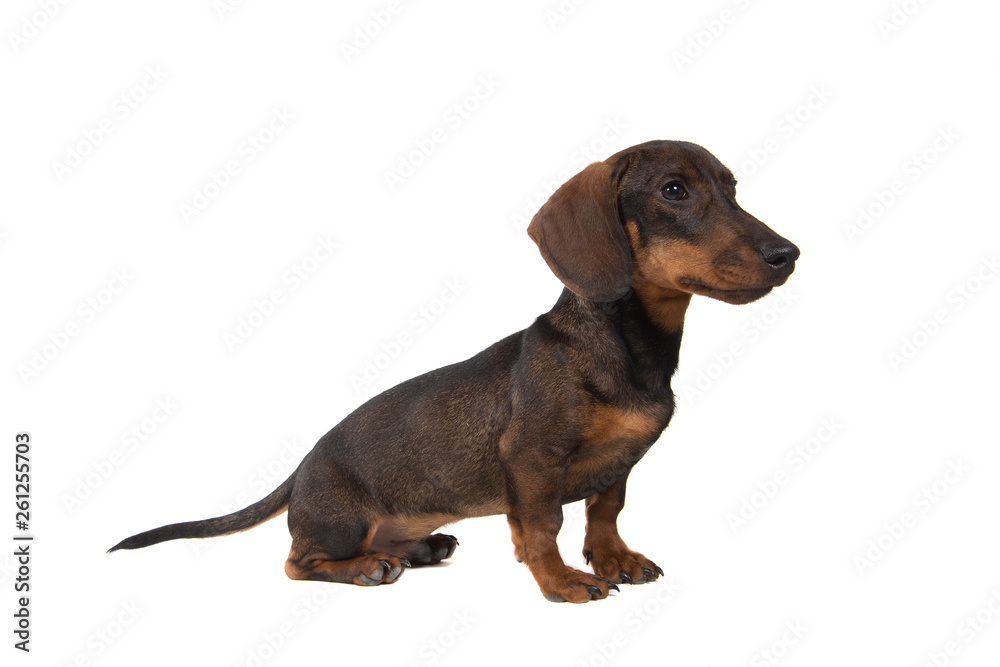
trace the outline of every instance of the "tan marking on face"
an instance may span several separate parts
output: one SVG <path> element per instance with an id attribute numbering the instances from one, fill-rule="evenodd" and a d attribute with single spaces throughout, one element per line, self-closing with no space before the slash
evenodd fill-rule
<path id="1" fill-rule="evenodd" d="M 733 303 L 745 303 L 764 294 L 750 298 L 740 292 L 745 290 L 762 289 L 759 281 L 743 275 L 742 258 L 737 264 L 719 263 L 719 247 L 704 245 L 695 245 L 676 239 L 653 239 L 648 246 L 641 246 L 636 222 L 630 221 L 624 225 L 633 253 L 633 288 L 650 317 L 666 331 L 679 331 L 683 328 L 684 316 L 692 294 L 698 294 Z"/>
<path id="2" fill-rule="evenodd" d="M 633 257 L 633 276 L 632 287 L 650 318 L 664 330 L 670 332 L 683 330 L 684 318 L 692 294 L 675 282 L 676 273 L 685 262 L 689 264 L 694 253 L 681 251 L 672 244 L 664 244 L 651 247 L 640 246 L 637 226 L 634 221 L 629 221 L 624 226 L 631 245 Z"/>

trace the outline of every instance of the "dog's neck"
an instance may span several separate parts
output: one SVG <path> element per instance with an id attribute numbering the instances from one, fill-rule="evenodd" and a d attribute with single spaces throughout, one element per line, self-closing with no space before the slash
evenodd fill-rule
<path id="1" fill-rule="evenodd" d="M 669 288 L 665 288 L 647 283 L 634 282 L 632 293 L 641 305 L 644 312 L 649 320 L 665 333 L 682 333 L 685 315 L 691 299 L 692 294 Z"/>
<path id="2" fill-rule="evenodd" d="M 669 382 L 677 368 L 685 314 L 691 295 L 687 294 L 669 297 L 663 296 L 651 302 L 644 291 L 633 289 L 630 293 L 618 301 L 621 318 L 617 323 L 624 341 L 641 372 L 648 375 L 650 382 L 664 382 L 669 388 Z"/>
<path id="3" fill-rule="evenodd" d="M 669 382 L 677 367 L 683 326 L 684 313 L 690 301 L 690 295 L 677 296 L 673 301 L 665 297 L 650 305 L 635 289 L 619 300 L 606 303 L 587 300 L 565 289 L 548 316 L 550 321 L 563 331 L 582 338 L 573 341 L 580 350 L 604 349 L 603 344 L 609 339 L 617 341 L 622 353 L 622 363 L 627 364 L 629 373 L 645 387 L 659 391 L 669 391 Z"/>

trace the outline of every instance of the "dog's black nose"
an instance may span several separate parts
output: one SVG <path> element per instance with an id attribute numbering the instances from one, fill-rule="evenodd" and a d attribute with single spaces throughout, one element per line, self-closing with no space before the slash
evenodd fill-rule
<path id="1" fill-rule="evenodd" d="M 801 251 L 794 245 L 784 240 L 784 242 L 768 244 L 761 248 L 760 252 L 763 259 L 768 265 L 777 270 L 786 269 L 790 268 L 799 256 Z"/>

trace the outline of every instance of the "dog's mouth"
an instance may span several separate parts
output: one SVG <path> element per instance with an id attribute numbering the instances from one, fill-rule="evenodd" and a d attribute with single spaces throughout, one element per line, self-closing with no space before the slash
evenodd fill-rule
<path id="1" fill-rule="evenodd" d="M 699 281 L 687 278 L 680 278 L 678 282 L 686 289 L 693 293 L 736 305 L 750 303 L 759 299 L 766 295 L 772 290 L 773 286 L 731 289 L 727 289 L 711 286 Z"/>

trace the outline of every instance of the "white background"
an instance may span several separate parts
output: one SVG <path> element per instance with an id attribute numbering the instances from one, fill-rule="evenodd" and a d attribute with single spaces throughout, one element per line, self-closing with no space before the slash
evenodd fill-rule
<path id="1" fill-rule="evenodd" d="M 403 2 L 384 28 L 387 3 L 247 2 L 220 13 L 221 3 L 52 3 L 17 0 L 3 6 L 0 270 L 3 429 L 10 466 L 15 432 L 33 434 L 32 654 L 13 650 L 13 546 L 1 549 L 4 655 L 36 665 L 475 664 L 853 665 L 994 664 L 1000 652 L 997 399 L 997 222 L 997 4 L 984 2 L 765 2 L 624 2 L 550 3 Z M 105 555 L 118 539 L 165 523 L 213 516 L 270 492 L 321 435 L 367 398 L 408 377 L 470 356 L 550 308 L 561 288 L 522 229 L 553 186 L 589 162 L 654 137 L 700 142 L 740 174 L 741 205 L 802 248 L 801 259 L 784 292 L 740 308 L 696 298 L 689 311 L 675 389 L 680 407 L 667 432 L 634 471 L 619 528 L 628 543 L 661 564 L 671 584 L 628 587 L 607 600 L 579 606 L 548 604 L 525 568 L 515 562 L 504 517 L 470 520 L 451 527 L 462 545 L 446 566 L 407 572 L 396 585 L 370 589 L 289 581 L 281 570 L 289 542 L 283 518 L 236 536 Z M 276 288 L 285 300 L 232 351 L 224 339 Z M 568 563 L 583 566 L 581 508 L 570 506 L 559 544 Z M 368 386 L 356 388 L 351 379 L 402 333 L 411 340 Z M 385 179 L 439 128 L 443 141 L 394 189 Z M 2 473 L 3 541 L 14 534 L 12 470 Z M 187 221 L 180 210 L 207 189 L 215 197 Z M 339 244 L 334 256 L 310 263 L 319 237 Z M 210 186 L 231 159 L 241 169 L 223 189 Z M 295 116 L 279 133 L 265 132 L 275 109 Z M 306 264 L 316 270 L 298 286 L 282 277 Z M 376 34 L 353 55 L 344 51 L 366 27 Z M 448 280 L 461 286 L 456 299 L 439 309 Z M 861 208 L 872 213 L 867 228 L 849 235 Z M 248 159 L 247 139 L 259 135 L 270 142 Z M 809 444 L 814 454 L 802 465 L 793 451 Z"/>

